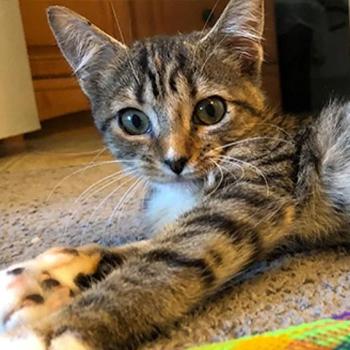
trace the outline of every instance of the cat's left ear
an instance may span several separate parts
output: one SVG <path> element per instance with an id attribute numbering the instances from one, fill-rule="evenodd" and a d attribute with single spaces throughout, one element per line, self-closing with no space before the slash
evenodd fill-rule
<path id="1" fill-rule="evenodd" d="M 95 94 L 98 87 L 103 86 L 104 82 L 107 78 L 108 71 L 107 67 L 117 65 L 128 49 L 127 47 L 95 26 L 87 19 L 64 7 L 58 6 L 52 6 L 47 9 L 48 20 L 59 47 L 78 78 L 79 83 L 85 93 L 91 98 Z"/>
<path id="2" fill-rule="evenodd" d="M 244 73 L 259 77 L 263 60 L 263 49 L 262 45 L 264 25 L 264 0 L 230 0 L 224 11 L 210 32 L 202 39 L 205 40 L 213 36 L 216 42 L 221 42 L 238 55 L 241 61 L 241 66 Z"/>

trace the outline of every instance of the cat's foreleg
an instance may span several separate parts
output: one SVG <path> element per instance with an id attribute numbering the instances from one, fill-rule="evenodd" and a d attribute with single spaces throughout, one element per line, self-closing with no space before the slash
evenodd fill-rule
<path id="1" fill-rule="evenodd" d="M 52 248 L 34 259 L 13 265 L 6 269 L 0 271 L 0 332 L 12 331 L 21 326 L 31 326 L 69 303 L 83 291 L 104 278 L 114 269 L 122 265 L 130 256 L 138 254 L 147 244 L 146 240 L 110 249 L 95 245 L 91 245 L 78 248 Z"/>
<path id="2" fill-rule="evenodd" d="M 249 201 L 247 196 L 233 208 L 223 204 L 223 199 L 218 200 L 212 199 L 208 205 L 202 205 L 181 218 L 173 225 L 126 261 L 103 280 L 77 297 L 67 306 L 33 328 L 37 339 L 45 341 L 45 350 L 56 344 L 63 344 L 63 338 L 77 344 L 85 349 L 133 349 L 146 339 L 151 339 L 178 320 L 209 295 L 217 290 L 229 279 L 241 272 L 252 262 L 269 251 L 283 239 L 290 232 L 294 217 L 294 206 L 286 199 L 274 201 L 270 194 L 270 201 L 265 200 L 266 208 L 260 207 L 259 214 Z M 64 349 L 57 345 L 55 349 Z"/>

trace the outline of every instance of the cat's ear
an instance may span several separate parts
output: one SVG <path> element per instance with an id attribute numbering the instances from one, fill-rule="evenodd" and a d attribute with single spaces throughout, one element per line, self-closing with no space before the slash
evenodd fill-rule
<path id="1" fill-rule="evenodd" d="M 97 84 L 103 84 L 103 74 L 105 74 L 106 64 L 118 61 L 126 53 L 127 47 L 98 28 L 85 18 L 70 10 L 64 7 L 56 6 L 52 6 L 47 9 L 48 20 L 59 47 L 68 62 L 77 76 L 80 84 L 85 93 L 90 97 L 92 92 L 90 86 L 93 80 L 94 90 Z"/>
<path id="2" fill-rule="evenodd" d="M 230 49 L 237 53 L 242 61 L 242 68 L 245 73 L 259 75 L 263 58 L 263 51 L 262 44 L 264 25 L 264 0 L 230 0 L 224 11 L 213 27 L 203 40 L 210 37 L 216 37 L 217 42 L 221 40 Z"/>

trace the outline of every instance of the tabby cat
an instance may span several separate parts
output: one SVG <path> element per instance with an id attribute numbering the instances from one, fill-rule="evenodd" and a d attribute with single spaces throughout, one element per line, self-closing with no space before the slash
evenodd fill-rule
<path id="1" fill-rule="evenodd" d="M 315 119 L 288 116 L 275 112 L 267 106 L 260 84 L 262 60 L 263 0 L 231 0 L 214 27 L 207 31 L 169 37 L 159 37 L 137 41 L 130 48 L 108 36 L 85 19 L 65 8 L 51 6 L 48 11 L 49 22 L 62 52 L 72 67 L 83 90 L 90 99 L 95 122 L 114 156 L 151 182 L 151 192 L 146 204 L 147 219 L 154 235 L 150 239 L 115 248 L 92 246 L 77 248 L 55 248 L 28 262 L 14 265 L 0 273 L 1 349 L 52 350 L 80 349 L 91 350 L 133 349 L 164 331 L 251 264 L 265 257 L 282 244 L 298 240 L 306 243 L 338 244 L 349 240 L 348 226 L 350 215 L 350 104 L 331 104 Z"/>

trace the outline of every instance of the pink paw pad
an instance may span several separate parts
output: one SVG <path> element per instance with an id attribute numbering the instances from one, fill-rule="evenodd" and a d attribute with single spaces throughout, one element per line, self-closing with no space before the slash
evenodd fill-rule
<path id="1" fill-rule="evenodd" d="M 93 273 L 98 263 L 99 258 L 99 254 L 86 254 L 75 249 L 59 248 L 54 248 L 34 259 L 21 264 L 18 264 L 0 272 L 0 332 L 11 331 L 20 326 L 25 326 L 30 325 L 56 311 L 71 302 L 72 298 L 80 291 L 75 282 L 76 276 L 80 274 L 88 274 Z"/>

